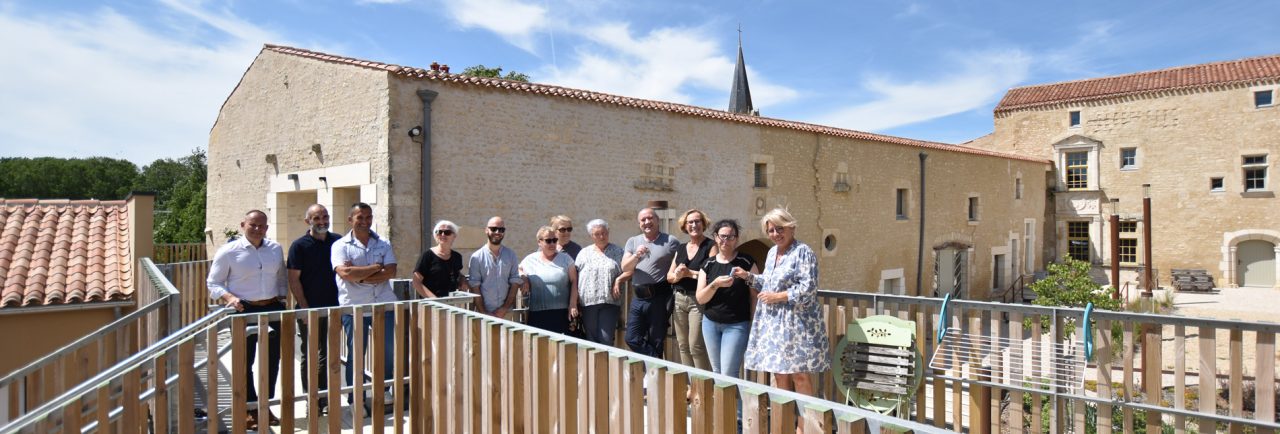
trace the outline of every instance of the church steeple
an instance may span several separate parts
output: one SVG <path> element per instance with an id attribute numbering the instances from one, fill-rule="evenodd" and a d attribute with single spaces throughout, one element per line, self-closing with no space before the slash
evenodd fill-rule
<path id="1" fill-rule="evenodd" d="M 733 85 L 732 86 L 728 111 L 743 114 L 753 114 L 754 110 L 751 99 L 742 46 L 741 29 L 739 26 L 739 38 L 737 63 L 735 68 Z"/>

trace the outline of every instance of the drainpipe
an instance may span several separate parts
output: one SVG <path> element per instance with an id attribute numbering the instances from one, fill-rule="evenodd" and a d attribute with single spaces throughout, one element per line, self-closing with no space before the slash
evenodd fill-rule
<path id="1" fill-rule="evenodd" d="M 432 124 L 431 117 L 432 102 L 438 96 L 438 92 L 421 88 L 417 93 L 423 103 L 421 166 L 421 191 L 420 212 L 421 216 L 420 229 L 420 250 L 424 250 L 431 245 L 432 190 L 431 177 Z"/>
<path id="2" fill-rule="evenodd" d="M 925 186 L 925 177 L 926 160 L 929 155 L 925 152 L 919 152 L 920 170 L 920 178 L 919 199 L 920 203 L 919 222 L 919 232 L 917 261 L 916 280 L 916 295 L 919 296 L 923 295 L 922 288 L 922 276 L 924 251 L 925 219 L 926 212 L 925 203 L 925 197 L 926 193 Z"/>

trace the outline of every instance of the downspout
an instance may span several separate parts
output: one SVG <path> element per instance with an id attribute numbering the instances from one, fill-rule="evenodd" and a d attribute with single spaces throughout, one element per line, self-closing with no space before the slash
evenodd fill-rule
<path id="1" fill-rule="evenodd" d="M 928 154 L 925 152 L 919 152 L 920 172 L 920 178 L 919 199 L 920 203 L 918 247 L 916 278 L 916 295 L 919 296 L 923 295 L 922 288 L 922 283 L 923 262 L 925 239 L 925 223 L 926 209 L 925 205 L 926 191 L 925 185 L 926 175 L 926 161 Z"/>
<path id="2" fill-rule="evenodd" d="M 421 163 L 421 181 L 420 220 L 420 250 L 424 250 L 430 246 L 432 242 L 431 236 L 432 198 L 431 172 L 432 128 L 431 115 L 432 103 L 439 93 L 426 89 L 421 89 L 417 91 L 423 105 Z"/>

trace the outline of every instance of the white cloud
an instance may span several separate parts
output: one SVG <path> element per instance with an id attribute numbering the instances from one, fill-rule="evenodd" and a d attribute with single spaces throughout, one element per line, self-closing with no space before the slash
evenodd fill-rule
<path id="1" fill-rule="evenodd" d="M 548 67 L 538 74 L 550 83 L 635 97 L 682 103 L 710 105 L 719 108 L 720 102 L 726 105 L 736 58 L 701 30 L 686 28 L 658 28 L 642 36 L 634 35 L 626 23 L 610 23 L 581 30 L 578 35 L 582 41 L 576 47 L 572 65 L 563 69 Z M 758 108 L 793 100 L 799 94 L 794 90 L 771 82 L 749 69 L 754 103 Z M 711 102 L 700 100 L 699 95 L 716 94 L 722 98 Z"/>
<path id="2" fill-rule="evenodd" d="M 465 28 L 478 28 L 498 34 L 509 43 L 530 52 L 535 52 L 533 33 L 545 29 L 548 24 L 547 9 L 541 6 L 516 0 L 446 0 L 441 3 L 448 11 L 450 18 Z"/>
<path id="3" fill-rule="evenodd" d="M 146 164 L 157 158 L 182 156 L 196 147 L 206 146 L 209 130 L 221 105 L 265 41 L 279 40 L 273 34 L 239 19 L 225 11 L 212 12 L 197 4 L 165 0 L 169 13 L 177 12 L 169 26 L 146 26 L 109 8 L 83 13 L 47 15 L 23 14 L 13 8 L 0 8 L 0 49 L 10 61 L 0 72 L 0 118 L 1 155 L 70 157 L 98 155 L 129 159 L 137 164 Z M 216 31 L 191 38 L 192 28 L 204 25 Z"/>
<path id="4" fill-rule="evenodd" d="M 896 81 L 886 77 L 871 77 L 862 84 L 865 90 L 875 95 L 875 100 L 840 109 L 817 118 L 814 122 L 821 124 L 867 131 L 876 131 L 938 118 L 979 108 L 998 99 L 1009 89 L 1027 78 L 1032 57 L 1018 50 L 1009 50 L 964 54 L 954 67 L 937 69 L 958 71 L 954 73 L 927 81 Z"/>
<path id="5" fill-rule="evenodd" d="M 357 0 L 356 3 L 359 4 L 403 4 L 409 2 L 409 0 Z"/>

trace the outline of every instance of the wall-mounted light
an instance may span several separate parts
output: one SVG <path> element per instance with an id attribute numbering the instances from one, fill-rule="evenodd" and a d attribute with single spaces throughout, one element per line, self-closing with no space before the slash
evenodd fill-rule
<path id="1" fill-rule="evenodd" d="M 287 179 L 294 182 L 298 182 L 299 178 L 298 174 L 294 173 L 296 174 L 289 174 L 287 175 Z"/>
<path id="2" fill-rule="evenodd" d="M 1150 198 L 1150 190 L 1151 184 L 1142 184 L 1142 190 L 1143 198 Z"/>
<path id="3" fill-rule="evenodd" d="M 276 164 L 277 162 L 277 158 L 276 154 L 266 154 L 265 158 L 265 162 L 269 164 Z"/>
<path id="4" fill-rule="evenodd" d="M 422 127 L 418 126 L 417 126 L 410 128 L 408 131 L 408 136 L 411 138 L 415 138 L 419 136 L 423 133 Z"/>
<path id="5" fill-rule="evenodd" d="M 311 145 L 311 152 L 314 154 L 320 154 L 321 152 L 321 145 L 318 143 Z"/>
<path id="6" fill-rule="evenodd" d="M 326 190 L 327 188 L 328 190 L 327 177 L 324 176 L 320 176 L 319 178 L 318 176 L 319 181 L 324 184 Z"/>

